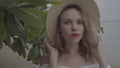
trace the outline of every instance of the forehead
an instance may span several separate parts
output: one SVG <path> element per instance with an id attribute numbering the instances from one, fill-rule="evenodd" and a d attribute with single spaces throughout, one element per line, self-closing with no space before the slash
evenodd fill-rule
<path id="1" fill-rule="evenodd" d="M 71 9 L 66 9 L 61 15 L 61 19 L 71 18 L 69 19 L 73 18 L 72 19 L 76 18 L 80 18 L 78 19 L 82 18 L 82 15 L 80 11 L 74 8 L 69 8 Z"/>

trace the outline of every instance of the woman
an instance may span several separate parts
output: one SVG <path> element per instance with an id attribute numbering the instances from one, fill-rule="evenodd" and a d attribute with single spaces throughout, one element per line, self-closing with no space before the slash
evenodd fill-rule
<path id="1" fill-rule="evenodd" d="M 46 23 L 47 36 L 44 41 L 46 45 L 47 50 L 49 53 L 49 55 L 47 56 L 43 56 L 40 63 L 41 67 L 42 68 L 110 68 L 110 66 L 108 65 L 106 60 L 102 52 L 101 53 L 101 48 L 99 43 L 98 28 L 100 27 L 99 22 L 99 11 L 97 6 L 94 0 L 64 0 L 62 4 L 60 5 L 53 5 L 49 11 Z M 54 46 L 51 46 L 52 45 Z"/>

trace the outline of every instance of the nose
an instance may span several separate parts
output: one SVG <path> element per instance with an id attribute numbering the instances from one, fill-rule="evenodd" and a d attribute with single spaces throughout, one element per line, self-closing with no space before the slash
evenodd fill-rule
<path id="1" fill-rule="evenodd" d="M 77 24 L 73 24 L 72 29 L 72 31 L 77 31 Z"/>

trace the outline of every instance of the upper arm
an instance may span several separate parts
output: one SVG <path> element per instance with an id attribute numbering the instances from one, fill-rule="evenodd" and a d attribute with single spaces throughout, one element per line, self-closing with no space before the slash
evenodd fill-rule
<path id="1" fill-rule="evenodd" d="M 49 64 L 49 56 L 42 56 L 40 60 L 40 66 L 45 64 Z"/>

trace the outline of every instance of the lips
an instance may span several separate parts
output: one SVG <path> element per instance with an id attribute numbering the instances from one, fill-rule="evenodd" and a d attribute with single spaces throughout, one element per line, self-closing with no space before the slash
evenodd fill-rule
<path id="1" fill-rule="evenodd" d="M 74 33 L 69 36 L 73 37 L 77 37 L 81 35 L 80 34 Z"/>

